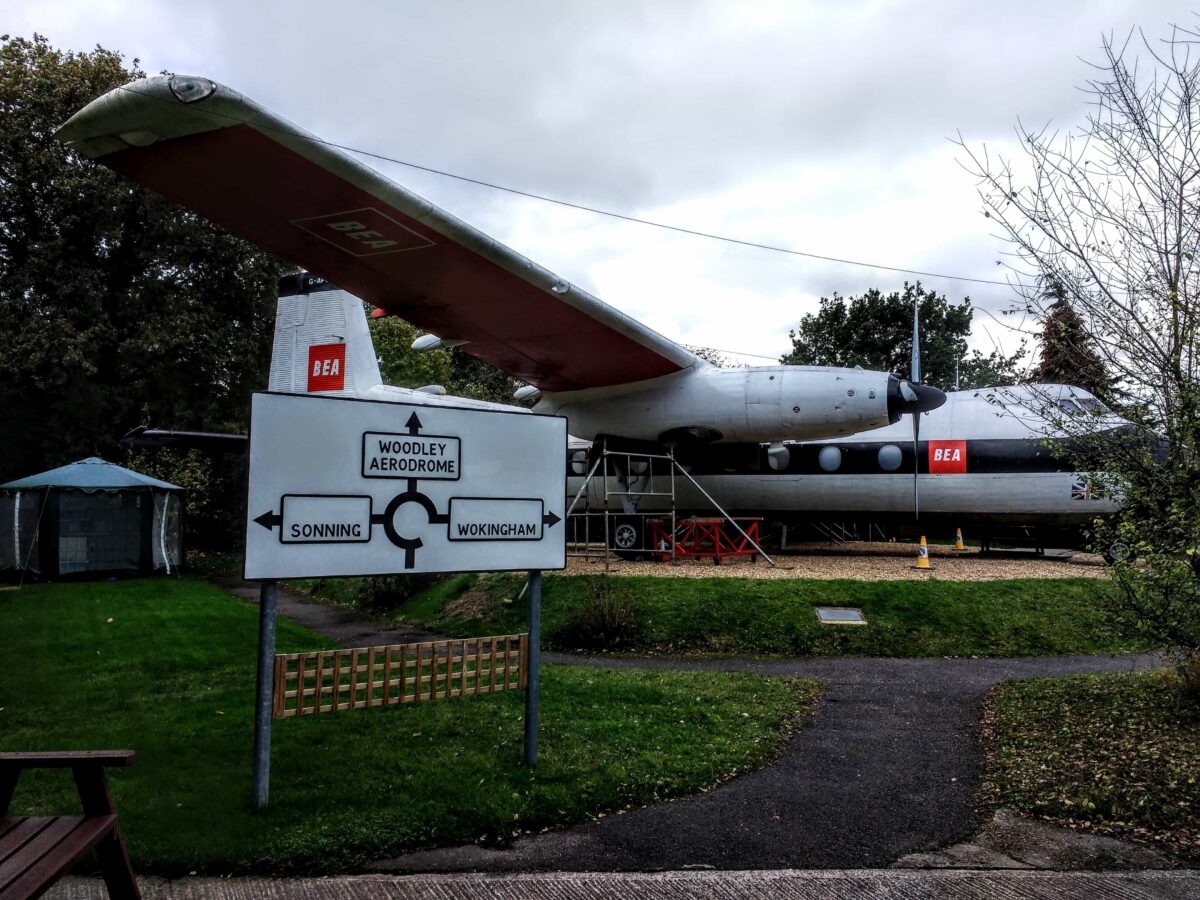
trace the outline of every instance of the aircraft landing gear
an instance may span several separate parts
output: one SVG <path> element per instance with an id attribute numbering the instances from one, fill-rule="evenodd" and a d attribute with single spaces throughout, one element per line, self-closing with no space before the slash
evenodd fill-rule
<path id="1" fill-rule="evenodd" d="M 1130 545 L 1122 541 L 1115 541 L 1102 551 L 1102 557 L 1105 563 L 1109 565 L 1128 562 L 1132 561 L 1135 556 L 1135 551 Z"/>
<path id="2" fill-rule="evenodd" d="M 638 560 L 646 558 L 647 552 L 644 535 L 644 520 L 641 516 L 615 516 L 609 535 L 609 543 L 611 548 L 619 558 L 630 560 Z"/>

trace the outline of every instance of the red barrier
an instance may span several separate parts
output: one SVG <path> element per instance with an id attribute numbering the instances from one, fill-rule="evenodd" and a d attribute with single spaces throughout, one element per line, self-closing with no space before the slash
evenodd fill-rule
<path id="1" fill-rule="evenodd" d="M 755 545 L 759 542 L 759 525 L 761 518 L 740 518 L 732 520 L 746 533 L 744 537 L 726 518 L 683 518 L 675 520 L 675 533 L 671 534 L 671 519 L 650 519 L 650 546 L 661 562 L 672 558 L 672 543 L 676 558 L 711 558 L 719 566 L 725 558 L 749 556 L 754 563 L 760 553 Z"/>

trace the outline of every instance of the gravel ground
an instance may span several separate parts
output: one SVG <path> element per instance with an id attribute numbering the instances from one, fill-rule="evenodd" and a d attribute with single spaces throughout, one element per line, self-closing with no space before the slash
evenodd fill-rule
<path id="1" fill-rule="evenodd" d="M 955 553 L 950 546 L 929 545 L 930 570 L 915 569 L 916 545 L 862 542 L 835 546 L 826 544 L 790 545 L 786 554 L 770 553 L 777 564 L 772 567 L 763 560 L 751 562 L 749 558 L 733 558 L 718 566 L 708 559 L 677 560 L 673 563 L 641 562 L 613 559 L 608 562 L 608 574 L 668 577 L 805 578 L 826 580 L 841 579 L 870 580 L 935 579 L 957 581 L 981 581 L 1022 578 L 1096 578 L 1105 576 L 1105 569 L 1100 556 L 1051 550 L 1052 555 L 1016 554 L 981 554 L 977 548 Z M 569 557 L 566 573 L 576 575 L 605 572 L 604 558 Z"/>

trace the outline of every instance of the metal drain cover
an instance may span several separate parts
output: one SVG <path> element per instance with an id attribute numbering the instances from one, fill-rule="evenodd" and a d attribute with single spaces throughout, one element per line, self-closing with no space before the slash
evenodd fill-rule
<path id="1" fill-rule="evenodd" d="M 848 607 L 815 607 L 816 614 L 820 622 L 824 624 L 853 625 L 864 625 L 868 624 L 861 609 Z"/>

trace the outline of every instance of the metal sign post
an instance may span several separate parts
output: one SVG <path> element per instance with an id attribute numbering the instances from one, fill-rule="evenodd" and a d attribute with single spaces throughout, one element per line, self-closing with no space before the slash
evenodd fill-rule
<path id="1" fill-rule="evenodd" d="M 256 809 L 265 809 L 268 802 L 273 688 L 274 657 L 276 638 L 276 621 L 277 587 L 275 581 L 264 581 L 260 587 L 259 638 L 253 760 L 253 804 Z"/>
<path id="2" fill-rule="evenodd" d="M 537 744 L 540 688 L 540 616 L 542 581 L 542 571 L 530 571 L 528 583 L 528 652 L 527 685 L 525 704 L 524 763 L 532 768 L 536 764 L 538 748 Z"/>

